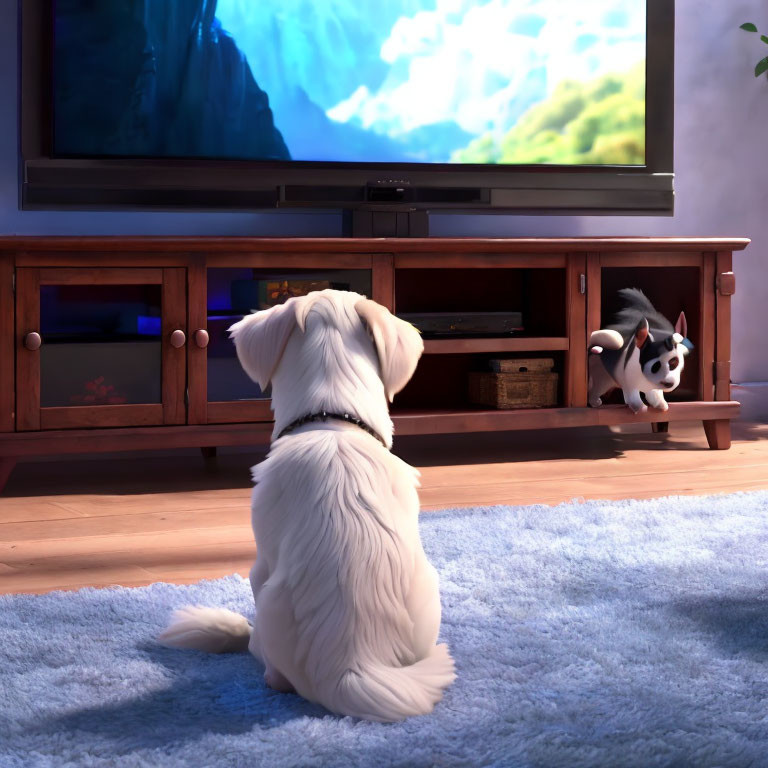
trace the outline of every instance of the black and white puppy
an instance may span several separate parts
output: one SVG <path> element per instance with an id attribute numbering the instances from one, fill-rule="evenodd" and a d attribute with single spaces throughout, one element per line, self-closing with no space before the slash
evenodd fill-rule
<path id="1" fill-rule="evenodd" d="M 593 408 L 602 405 L 602 396 L 614 388 L 622 389 L 625 402 L 634 413 L 646 411 L 647 407 L 641 397 L 641 392 L 652 407 L 665 411 L 669 409 L 663 394 L 673 390 L 679 385 L 685 357 L 693 346 L 686 337 L 687 327 L 685 315 L 681 312 L 674 326 L 654 308 L 650 301 L 639 289 L 629 288 L 618 292 L 625 305 L 617 316 L 616 323 L 592 333 L 590 338 L 589 377 L 589 403 Z"/>

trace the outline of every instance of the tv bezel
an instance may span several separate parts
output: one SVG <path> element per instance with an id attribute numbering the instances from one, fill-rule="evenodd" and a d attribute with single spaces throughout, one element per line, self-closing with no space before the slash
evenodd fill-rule
<path id="1" fill-rule="evenodd" d="M 67 158 L 54 155 L 52 137 L 52 52 L 53 0 L 19 0 L 20 208 L 56 210 L 68 209 L 261 210 L 288 208 L 344 209 L 400 211 L 443 211 L 528 214 L 672 215 L 674 206 L 673 179 L 674 85 L 674 0 L 647 0 L 646 81 L 646 164 L 642 166 L 594 166 L 353 163 L 150 158 Z"/>

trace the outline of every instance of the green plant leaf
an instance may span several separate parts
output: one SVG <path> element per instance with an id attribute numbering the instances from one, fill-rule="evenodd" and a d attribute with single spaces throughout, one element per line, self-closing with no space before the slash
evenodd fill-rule
<path id="1" fill-rule="evenodd" d="M 750 32 L 757 32 L 757 27 L 752 23 L 746 22 L 748 23 L 741 24 L 739 28 Z"/>
<path id="2" fill-rule="evenodd" d="M 768 56 L 759 61 L 755 68 L 755 77 L 759 77 L 762 74 L 768 71 Z"/>
<path id="3" fill-rule="evenodd" d="M 761 35 L 760 39 L 765 43 L 768 44 L 768 36 L 764 35 Z"/>

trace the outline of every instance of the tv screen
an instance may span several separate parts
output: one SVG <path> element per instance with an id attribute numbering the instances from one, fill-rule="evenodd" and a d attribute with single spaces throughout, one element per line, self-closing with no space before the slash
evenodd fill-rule
<path id="1" fill-rule="evenodd" d="M 646 5 L 644 0 L 467 0 L 259 0 L 220 0 L 216 3 L 162 3 L 61 0 L 55 5 L 54 90 L 54 136 L 56 153 L 65 156 L 124 156 L 351 162 L 492 164 L 643 165 L 645 161 L 645 97 Z"/>
<path id="2" fill-rule="evenodd" d="M 165 188 L 205 189 L 207 175 L 213 200 L 228 171 L 236 188 L 274 192 L 276 204 L 363 204 L 377 201 L 370 188 L 405 190 L 382 201 L 431 206 L 547 209 L 547 190 L 551 190 L 552 210 L 580 208 L 578 198 L 561 206 L 563 189 L 582 190 L 582 208 L 598 207 L 589 190 L 630 191 L 619 211 L 626 212 L 646 194 L 650 210 L 671 209 L 671 24 L 668 0 L 242 0 L 176 0 L 172 3 L 143 0 L 35 0 L 36 14 L 38 49 L 48 46 L 49 59 L 37 122 L 44 123 L 40 169 L 78 169 L 81 188 L 94 183 L 100 169 L 127 173 L 121 185 L 138 190 L 141 168 L 149 191 L 154 170 L 166 166 Z M 196 170 L 199 174 L 193 184 L 173 180 Z M 526 203 L 515 191 L 531 188 Z"/>

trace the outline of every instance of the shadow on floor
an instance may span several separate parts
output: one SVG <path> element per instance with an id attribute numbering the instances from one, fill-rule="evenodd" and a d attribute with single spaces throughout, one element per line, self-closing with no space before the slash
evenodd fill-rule
<path id="1" fill-rule="evenodd" d="M 768 598 L 763 591 L 752 594 L 748 593 L 736 596 L 702 596 L 678 601 L 672 604 L 671 610 L 692 620 L 714 643 L 725 655 L 732 656 L 745 654 L 752 658 L 763 661 L 768 659 Z"/>
<path id="2" fill-rule="evenodd" d="M 2 497 L 84 494 L 130 495 L 135 494 L 251 488 L 250 467 L 262 460 L 266 454 L 266 447 L 259 446 L 251 448 L 221 448 L 216 458 L 204 460 L 199 449 L 180 449 L 174 452 L 137 452 L 97 457 L 90 455 L 51 460 L 22 461 L 14 468 Z M 652 434 L 649 423 L 612 428 L 602 427 L 439 435 L 404 436 L 395 439 L 394 452 L 410 464 L 419 467 L 476 464 L 517 463 L 547 460 L 587 460 L 616 459 L 636 450 L 664 451 L 669 450 L 708 451 L 702 425 L 672 423 L 669 433 Z M 737 424 L 733 424 L 736 439 L 757 440 L 768 436 L 768 425 Z"/>
<path id="3" fill-rule="evenodd" d="M 135 696 L 127 695 L 122 700 L 51 717 L 35 717 L 29 730 L 54 736 L 63 732 L 81 734 L 87 738 L 95 736 L 104 741 L 113 742 L 120 755 L 138 748 L 144 749 L 191 743 L 220 734 L 247 734 L 257 730 L 278 728 L 297 718 L 321 719 L 330 715 L 324 708 L 306 701 L 297 695 L 275 693 L 263 682 L 263 666 L 248 654 L 224 654 L 212 656 L 196 652 L 167 649 L 148 643 L 138 650 L 144 653 L 146 661 L 166 668 L 169 684 Z"/>

